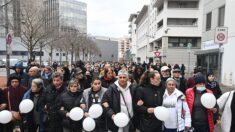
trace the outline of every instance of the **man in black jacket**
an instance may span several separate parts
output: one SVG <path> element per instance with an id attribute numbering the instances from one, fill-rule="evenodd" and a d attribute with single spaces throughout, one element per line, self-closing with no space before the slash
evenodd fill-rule
<path id="1" fill-rule="evenodd" d="M 134 96 L 135 98 L 136 89 L 128 81 L 128 72 L 124 70 L 120 70 L 118 74 L 118 79 L 115 83 L 111 85 L 104 95 L 102 100 L 102 104 L 104 107 L 107 118 L 107 128 L 113 132 L 118 132 L 119 130 L 123 132 L 133 132 L 135 131 L 134 122 L 135 116 L 134 118 L 135 112 L 134 102 L 136 102 Z M 130 119 L 130 123 L 126 126 L 123 128 L 118 128 L 114 123 L 114 118 L 115 114 L 120 113 L 118 112 L 122 112 L 126 114 Z"/>
<path id="2" fill-rule="evenodd" d="M 45 93 L 43 93 L 43 103 L 45 107 L 44 107 L 47 114 L 47 118 L 45 127 L 46 131 L 47 132 L 63 132 L 63 129 L 61 123 L 62 119 L 58 112 L 59 112 L 60 107 L 59 104 L 59 98 L 61 94 L 65 91 L 65 87 L 66 87 L 63 83 L 63 76 L 61 73 L 55 72 L 52 76 L 52 80 L 53 80 L 52 84 L 48 86 Z"/>

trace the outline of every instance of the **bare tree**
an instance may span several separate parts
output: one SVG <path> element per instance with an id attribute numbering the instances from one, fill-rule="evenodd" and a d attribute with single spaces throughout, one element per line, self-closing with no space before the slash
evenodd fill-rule
<path id="1" fill-rule="evenodd" d="M 25 0 L 21 2 L 21 23 L 22 21 L 21 28 L 21 35 L 20 37 L 23 43 L 22 45 L 27 49 L 29 53 L 29 57 L 32 58 L 33 56 L 33 51 L 41 48 L 50 43 L 59 39 L 56 35 L 53 35 L 55 31 L 56 28 L 49 28 L 52 30 L 46 30 L 45 27 L 45 10 L 42 2 L 36 2 L 33 0 Z"/>

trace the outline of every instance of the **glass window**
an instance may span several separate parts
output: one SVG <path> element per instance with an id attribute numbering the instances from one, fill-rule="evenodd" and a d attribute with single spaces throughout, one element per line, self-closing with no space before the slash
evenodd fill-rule
<path id="1" fill-rule="evenodd" d="M 206 31 L 211 30 L 211 24 L 212 16 L 212 12 L 208 12 L 210 13 L 207 13 L 206 18 Z"/>
<path id="2" fill-rule="evenodd" d="M 224 26 L 224 22 L 225 10 L 225 6 L 223 6 L 219 8 L 218 16 L 219 14 L 218 19 L 218 26 Z"/>

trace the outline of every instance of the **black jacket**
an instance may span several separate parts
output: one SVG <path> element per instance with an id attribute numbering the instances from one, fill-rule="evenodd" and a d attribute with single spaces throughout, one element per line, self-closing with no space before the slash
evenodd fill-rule
<path id="1" fill-rule="evenodd" d="M 181 92 L 185 94 L 187 87 L 187 81 L 184 77 L 180 77 L 179 83 L 179 87 L 177 84 L 177 89 L 181 91 Z M 176 82 L 178 81 L 174 78 Z"/>
<path id="2" fill-rule="evenodd" d="M 212 91 L 216 98 L 217 100 L 222 94 L 222 92 L 218 83 L 219 82 L 214 81 L 210 82 L 208 81 L 206 84 L 206 88 Z"/>
<path id="3" fill-rule="evenodd" d="M 65 108 L 62 110 L 63 109 L 59 110 L 60 117 L 61 115 L 62 119 L 63 117 L 62 122 L 63 127 L 71 129 L 82 129 L 82 121 L 73 121 L 68 117 L 66 117 L 66 113 L 69 112 L 70 112 L 71 109 L 75 107 L 80 107 L 80 102 L 82 98 L 82 91 L 81 91 L 74 93 L 73 93 L 69 91 L 62 93 L 60 97 L 59 106 Z"/>
<path id="4" fill-rule="evenodd" d="M 106 88 L 110 88 L 108 87 L 113 84 L 116 80 L 115 78 L 114 78 L 110 80 L 105 80 L 104 77 L 105 76 L 101 77 L 101 81 L 102 85 L 101 83 L 102 87 Z"/>
<path id="5" fill-rule="evenodd" d="M 59 90 L 56 89 L 52 83 L 51 85 L 49 85 L 43 94 L 43 105 L 47 114 L 47 122 L 52 122 L 56 124 L 60 124 L 61 122 L 61 118 L 58 112 L 60 108 L 59 103 L 59 99 L 61 94 L 65 91 L 65 87 L 67 86 L 63 85 L 62 85 Z"/>
<path id="6" fill-rule="evenodd" d="M 118 131 L 118 127 L 115 125 L 113 120 L 112 119 L 112 115 L 115 114 L 119 113 L 121 111 L 120 104 L 120 94 L 117 88 L 117 85 L 115 84 L 111 84 L 109 88 L 105 93 L 103 97 L 102 102 L 103 103 L 107 102 L 109 105 L 109 107 L 108 108 L 104 108 L 104 111 L 106 114 L 107 125 L 108 129 L 112 131 L 112 132 L 116 132 Z M 133 111 L 134 115 L 131 120 L 132 120 L 133 125 L 135 125 L 135 116 L 136 114 L 134 102 L 136 102 L 135 99 L 136 91 L 136 87 L 132 85 L 130 85 L 129 88 L 130 88 L 130 92 L 132 97 L 132 103 Z"/>
<path id="7" fill-rule="evenodd" d="M 149 114 L 147 111 L 148 108 L 152 107 L 154 108 L 158 106 L 161 106 L 163 101 L 163 96 L 165 91 L 165 87 L 161 83 L 160 86 L 146 85 L 144 85 L 139 88 L 138 87 L 137 93 L 136 100 L 140 100 L 140 99 L 145 103 L 141 106 L 136 106 L 138 114 L 139 114 L 140 118 L 140 129 L 141 131 L 150 132 L 157 130 L 161 131 L 162 127 L 162 122 L 155 117 L 154 114 Z"/>

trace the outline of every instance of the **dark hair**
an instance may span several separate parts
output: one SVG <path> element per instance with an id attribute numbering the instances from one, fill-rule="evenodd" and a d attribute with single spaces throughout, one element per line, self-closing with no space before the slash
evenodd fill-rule
<path id="1" fill-rule="evenodd" d="M 92 79 L 91 83 L 92 83 L 96 80 L 102 81 L 101 80 L 99 77 L 96 77 Z"/>
<path id="2" fill-rule="evenodd" d="M 210 73 L 207 73 L 206 77 L 206 81 L 209 82 L 208 76 L 209 77 L 211 75 L 215 76 L 214 75 L 214 73 L 212 72 L 208 72 Z"/>
<path id="3" fill-rule="evenodd" d="M 159 72 L 155 71 L 148 71 L 144 72 L 140 79 L 139 85 L 146 85 L 150 84 L 150 78 L 154 78 L 156 73 L 161 74 Z"/>

